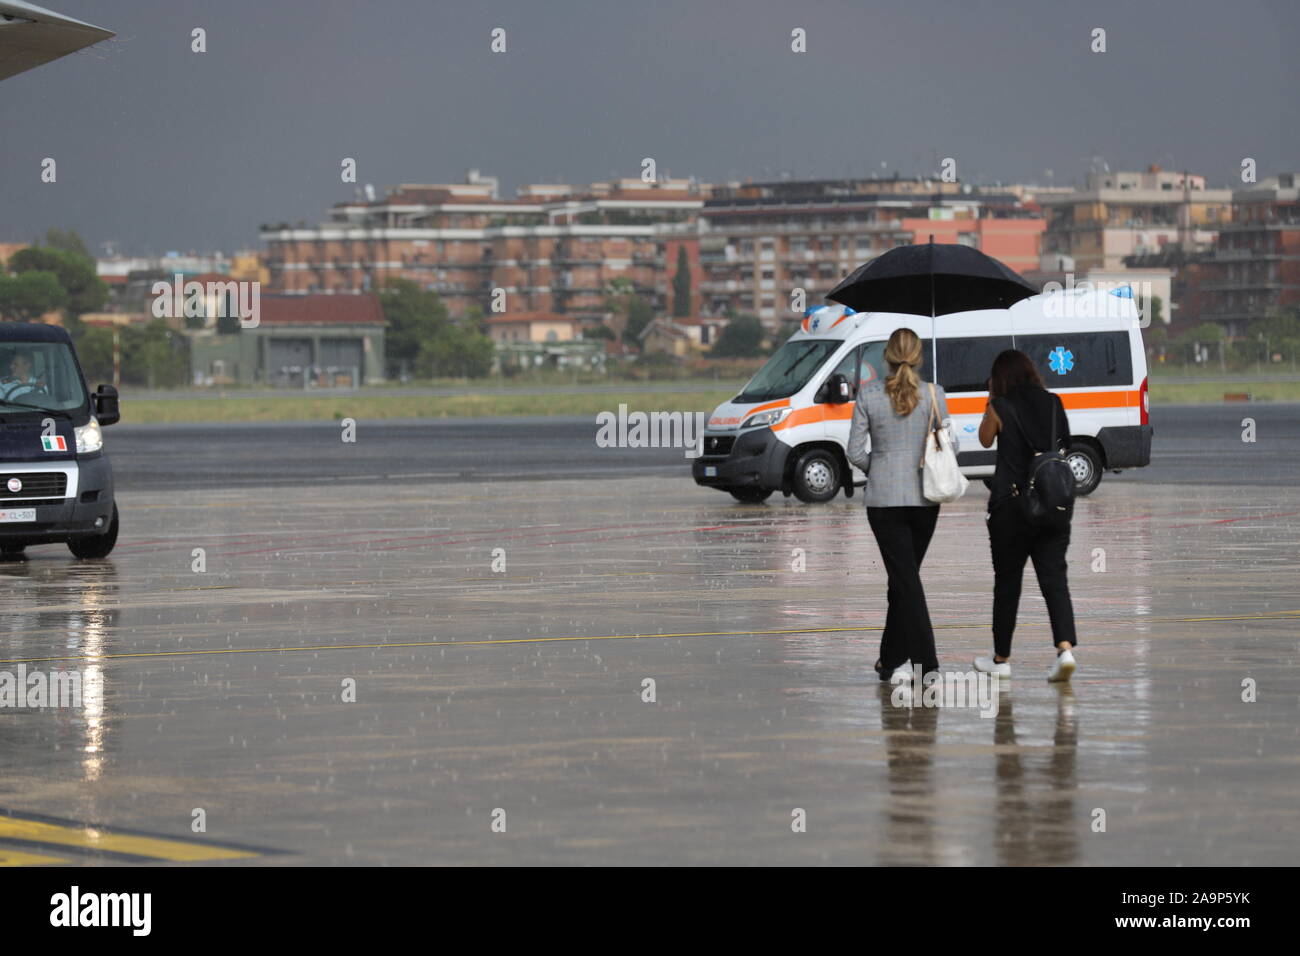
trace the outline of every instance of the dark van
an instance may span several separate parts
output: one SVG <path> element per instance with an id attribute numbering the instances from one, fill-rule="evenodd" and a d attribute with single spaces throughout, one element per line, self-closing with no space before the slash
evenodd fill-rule
<path id="1" fill-rule="evenodd" d="M 0 322 L 0 553 L 11 558 L 32 544 L 65 543 L 77 558 L 103 558 L 111 552 L 118 538 L 119 524 L 110 463 L 104 449 L 101 429 L 120 419 L 118 392 L 114 387 L 101 384 L 93 396 L 89 391 L 69 334 L 62 328 L 47 325 Z"/>

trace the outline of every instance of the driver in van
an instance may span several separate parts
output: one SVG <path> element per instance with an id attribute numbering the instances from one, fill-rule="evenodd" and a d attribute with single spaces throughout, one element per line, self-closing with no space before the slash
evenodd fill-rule
<path id="1" fill-rule="evenodd" d="M 32 354 L 26 350 L 19 350 L 14 352 L 10 358 L 9 365 L 10 374 L 0 381 L 0 398 L 11 399 L 35 391 L 45 391 L 46 383 L 35 376 Z"/>

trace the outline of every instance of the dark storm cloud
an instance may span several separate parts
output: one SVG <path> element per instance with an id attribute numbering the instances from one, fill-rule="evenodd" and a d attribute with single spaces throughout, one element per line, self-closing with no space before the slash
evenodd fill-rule
<path id="1" fill-rule="evenodd" d="M 259 223 L 321 219 L 327 206 L 353 194 L 339 179 L 340 159 L 355 156 L 363 184 L 458 180 L 469 166 L 500 177 L 507 194 L 519 183 L 638 175 L 640 159 L 654 156 L 661 174 L 724 178 L 929 172 L 950 155 L 966 180 L 1079 180 L 1093 154 L 1118 167 L 1186 167 L 1228 186 L 1246 155 L 1258 160 L 1262 175 L 1300 166 L 1295 112 L 1297 5 L 1286 2 L 896 2 L 605 2 L 436 3 L 411 0 L 245 2 L 48 0 L 52 9 L 117 31 L 117 39 L 3 82 L 0 97 L 0 241 L 30 239 L 51 226 L 76 227 L 94 244 L 114 238 L 125 252 L 226 248 L 255 244 Z M 508 53 L 491 55 L 488 32 L 498 25 L 508 30 Z M 38 166 L 46 155 L 58 161 L 58 184 L 41 185 Z M 790 53 L 790 30 L 808 30 L 808 54 Z M 1106 28 L 1108 53 L 1088 52 L 1092 28 Z M 208 53 L 189 52 L 192 28 L 207 29 Z"/>

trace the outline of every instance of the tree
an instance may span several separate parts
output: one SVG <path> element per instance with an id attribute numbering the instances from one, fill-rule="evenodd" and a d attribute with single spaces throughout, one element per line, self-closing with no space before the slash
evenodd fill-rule
<path id="1" fill-rule="evenodd" d="M 67 303 L 68 295 L 55 273 L 47 271 L 26 271 L 14 276 L 7 276 L 0 272 L 0 317 L 18 322 L 33 322 L 45 313 L 61 308 Z"/>
<path id="2" fill-rule="evenodd" d="M 678 251 L 676 272 L 673 279 L 673 307 L 672 316 L 677 317 L 686 317 L 691 315 L 691 276 L 688 256 L 685 245 L 678 245 Z"/>
<path id="3" fill-rule="evenodd" d="M 67 295 L 64 306 L 70 316 L 76 317 L 101 308 L 108 297 L 107 285 L 97 276 L 94 260 L 77 253 L 51 247 L 36 246 L 22 249 L 12 255 L 7 264 L 8 269 L 18 276 L 28 272 L 52 272 Z"/>
<path id="4" fill-rule="evenodd" d="M 187 336 L 173 332 L 162 319 L 143 325 L 120 326 L 116 330 L 100 326 L 85 326 L 77 339 L 78 356 L 89 384 L 111 382 L 113 371 L 113 342 L 115 331 L 120 338 L 122 384 L 151 388 L 179 386 L 188 383 L 190 372 Z"/>
<path id="5" fill-rule="evenodd" d="M 1178 344 L 1187 350 L 1193 362 L 1200 363 L 1208 358 L 1209 346 L 1218 345 L 1221 351 L 1225 335 L 1223 327 L 1213 322 L 1203 322 L 1190 328 L 1179 337 Z"/>
<path id="6" fill-rule="evenodd" d="M 724 328 L 717 341 L 709 352 L 712 357 L 755 357 L 763 354 L 764 328 L 758 317 L 748 314 L 741 314 L 732 319 Z"/>
<path id="7" fill-rule="evenodd" d="M 495 350 L 494 345 L 490 338 L 475 330 L 448 323 L 422 350 L 417 365 L 417 372 L 423 377 L 452 377 L 475 378 L 486 376 L 491 371 Z"/>
<path id="8" fill-rule="evenodd" d="M 87 380 L 93 389 L 95 383 L 111 383 L 113 379 L 113 330 L 107 327 L 84 325 L 75 337 L 77 354 Z"/>
<path id="9" fill-rule="evenodd" d="M 438 294 L 423 290 L 412 280 L 394 279 L 385 283 L 380 292 L 381 304 L 386 319 L 385 352 L 387 362 L 393 368 L 414 368 L 418 365 L 421 352 L 426 346 L 448 322 L 447 311 Z"/>
<path id="10" fill-rule="evenodd" d="M 1295 309 L 1283 311 L 1276 310 L 1251 324 L 1247 331 L 1247 338 L 1256 344 L 1256 349 L 1261 345 L 1266 346 L 1268 354 L 1264 361 L 1272 361 L 1271 353 L 1281 353 L 1284 357 L 1289 355 L 1294 364 L 1300 348 L 1300 316 Z"/>
<path id="11" fill-rule="evenodd" d="M 462 327 L 486 333 L 486 313 L 482 306 L 476 303 L 472 303 L 464 311 L 459 323 Z"/>
<path id="12" fill-rule="evenodd" d="M 172 331 L 164 320 L 158 319 L 144 325 L 127 326 L 120 329 L 121 343 L 122 378 L 124 383 L 154 388 L 175 386 L 185 384 L 189 377 L 188 337 Z"/>
<path id="13" fill-rule="evenodd" d="M 1300 321 L 1294 312 L 1275 311 L 1251 324 L 1248 329 L 1248 336 L 1253 339 L 1258 340 L 1262 338 L 1271 342 L 1294 338 L 1300 338 Z"/>
<path id="14" fill-rule="evenodd" d="M 1163 327 L 1163 304 L 1161 298 L 1153 295 L 1150 299 L 1148 306 L 1149 310 L 1147 324 L 1149 328 Z"/>
<path id="15" fill-rule="evenodd" d="M 1196 343 L 1205 344 L 1219 342 L 1225 337 L 1223 327 L 1213 322 L 1203 322 L 1190 328 L 1179 337 L 1179 341 L 1183 343 Z"/>
<path id="16" fill-rule="evenodd" d="M 628 344 L 635 344 L 639 339 L 640 334 L 654 317 L 654 310 L 650 304 L 641 299 L 630 279 L 621 277 L 611 280 L 606 295 L 606 309 L 624 318 L 621 340 Z"/>
<path id="17" fill-rule="evenodd" d="M 625 343 L 631 344 L 639 342 L 641 333 L 654 317 L 654 312 L 650 305 L 637 297 L 630 305 L 627 318 L 627 322 L 624 328 L 623 339 Z"/>
<path id="18" fill-rule="evenodd" d="M 386 359 L 392 369 L 403 368 L 412 370 L 418 377 L 454 376 L 463 377 L 482 377 L 490 372 L 494 355 L 494 346 L 490 338 L 479 330 L 481 313 L 470 313 L 459 323 L 452 321 L 441 299 L 436 293 L 420 289 L 414 281 L 397 279 L 385 284 L 379 293 L 387 325 L 385 340 Z"/>
<path id="19" fill-rule="evenodd" d="M 93 257 L 90 253 L 81 236 L 74 230 L 62 230 L 56 227 L 51 227 L 47 232 L 44 244 L 46 247 L 73 254 L 82 258 L 93 261 Z"/>

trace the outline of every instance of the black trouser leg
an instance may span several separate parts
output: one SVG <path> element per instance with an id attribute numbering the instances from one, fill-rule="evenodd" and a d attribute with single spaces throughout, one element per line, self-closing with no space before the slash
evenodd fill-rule
<path id="1" fill-rule="evenodd" d="M 1068 582 L 1066 557 L 1070 535 L 1070 525 L 1066 523 L 1060 527 L 1040 530 L 1033 541 L 1031 556 L 1040 588 L 1047 606 L 1054 646 L 1062 642 L 1077 644 L 1074 616 Z"/>
<path id="2" fill-rule="evenodd" d="M 937 668 L 937 659 L 932 628 L 920 575 L 920 564 L 937 523 L 938 506 L 892 508 L 867 508 L 868 519 L 876 538 L 889 579 L 889 609 L 886 620 L 886 639 L 882 639 L 882 667 L 896 667 L 909 659 L 927 671 Z"/>
<path id="3" fill-rule="evenodd" d="M 995 654 L 1003 658 L 1009 658 L 1021 591 L 1024 567 L 1029 555 L 1032 541 L 1032 530 L 1019 515 L 1017 501 L 1004 501 L 994 508 L 987 518 L 995 580 L 992 624 Z"/>
<path id="4" fill-rule="evenodd" d="M 879 656 L 882 671 L 886 674 L 891 673 L 893 668 L 906 661 L 908 652 L 900 631 L 899 610 L 899 600 L 896 587 L 891 578 L 887 590 L 887 611 L 885 625 L 882 633 Z"/>

